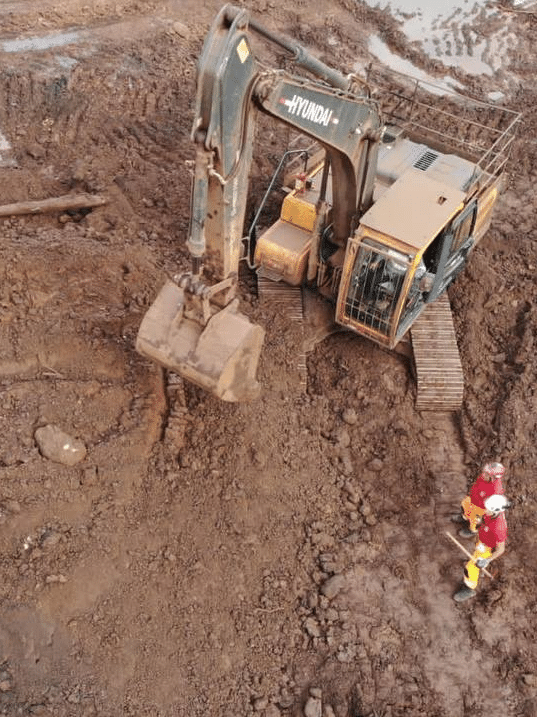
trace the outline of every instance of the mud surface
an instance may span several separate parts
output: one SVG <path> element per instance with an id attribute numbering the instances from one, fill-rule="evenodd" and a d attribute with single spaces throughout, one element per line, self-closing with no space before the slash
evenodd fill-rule
<path id="1" fill-rule="evenodd" d="M 506 188 L 490 231 L 450 293 L 466 379 L 464 407 L 459 415 L 418 414 L 414 408 L 415 386 L 406 361 L 350 334 L 328 337 L 308 356 L 308 390 L 303 392 L 296 368 L 297 331 L 279 312 L 258 305 L 253 278 L 242 277 L 242 306 L 266 326 L 267 338 L 259 372 L 264 388 L 261 400 L 245 405 L 223 404 L 141 358 L 133 349 L 139 322 L 166 277 L 188 266 L 184 243 L 189 221 L 191 129 L 196 59 L 219 2 L 46 1 L 0 3 L 0 184 L 3 204 L 82 191 L 108 194 L 109 205 L 87 212 L 1 218 L 0 267 L 0 715 L 200 717 L 264 717 L 536 715 L 537 665 L 535 521 L 536 414 L 535 275 L 537 265 L 536 166 L 535 15 L 504 4 L 497 11 L 520 40 L 498 74 L 471 76 L 456 68 L 452 76 L 478 98 L 500 89 L 506 105 L 524 113 Z M 320 14 L 310 2 L 259 1 L 254 10 L 266 25 L 298 39 L 341 70 L 365 59 L 370 35 L 433 76 L 445 76 L 450 70 L 408 42 L 388 12 L 345 0 L 329 0 Z M 507 491 L 513 499 L 508 550 L 473 602 L 458 606 L 450 599 L 461 578 L 464 558 L 445 537 L 450 517 L 482 460 L 501 459 L 507 467 Z M 285 145 L 286 133 L 262 124 L 253 165 L 253 192 L 261 193 Z M 47 425 L 57 432 L 56 460 L 36 439 Z"/>

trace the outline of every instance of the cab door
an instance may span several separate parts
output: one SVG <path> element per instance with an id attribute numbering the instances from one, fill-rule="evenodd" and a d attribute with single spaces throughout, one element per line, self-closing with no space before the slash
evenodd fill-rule
<path id="1" fill-rule="evenodd" d="M 460 272 L 464 268 L 468 254 L 474 243 L 473 229 L 474 230 L 477 211 L 477 199 L 468 204 L 441 235 L 439 239 L 435 262 L 435 277 L 432 288 L 426 300 L 428 304 L 441 295 Z"/>
<path id="2" fill-rule="evenodd" d="M 412 262 L 409 256 L 399 251 L 381 244 L 366 236 L 361 242 L 349 241 L 336 308 L 336 321 L 341 324 L 390 348 L 394 345 L 395 328 Z"/>

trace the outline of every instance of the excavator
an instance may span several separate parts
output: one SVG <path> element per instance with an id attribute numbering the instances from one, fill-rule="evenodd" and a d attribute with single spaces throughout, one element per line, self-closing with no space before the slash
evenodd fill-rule
<path id="1" fill-rule="evenodd" d="M 264 27 L 244 9 L 225 4 L 207 34 L 199 60 L 194 122 L 191 137 L 196 149 L 191 206 L 191 223 L 187 245 L 191 259 L 191 271 L 168 279 L 141 322 L 136 342 L 136 351 L 226 401 L 246 401 L 261 393 L 256 374 L 265 332 L 240 311 L 237 295 L 239 265 L 243 260 L 265 280 L 313 290 L 329 304 L 335 324 L 370 339 L 387 349 L 395 349 L 428 306 L 439 300 L 467 263 L 470 252 L 489 228 L 493 206 L 503 186 L 504 172 L 519 119 L 518 113 L 492 105 L 436 90 L 421 81 L 369 65 L 363 76 L 342 73 L 318 59 L 299 44 Z M 260 112 L 289 127 L 321 150 L 305 154 L 304 166 L 283 201 L 279 218 L 258 236 L 243 235 L 257 116 Z M 286 52 L 294 71 L 269 67 L 254 53 L 254 40 Z"/>

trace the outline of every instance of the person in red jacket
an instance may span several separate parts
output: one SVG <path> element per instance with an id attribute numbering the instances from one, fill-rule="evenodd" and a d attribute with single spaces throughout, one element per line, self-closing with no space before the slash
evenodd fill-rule
<path id="1" fill-rule="evenodd" d="M 478 540 L 472 558 L 465 564 L 463 586 L 453 595 L 454 601 L 461 602 L 475 596 L 479 577 L 480 569 L 485 568 L 504 553 L 507 536 L 507 525 L 504 513 L 510 502 L 503 494 L 495 494 L 486 498 L 484 502 L 485 513 L 478 529 Z"/>
<path id="2" fill-rule="evenodd" d="M 455 518 L 456 522 L 465 522 L 466 524 L 458 533 L 463 537 L 468 538 L 477 535 L 477 529 L 485 513 L 484 502 L 486 498 L 492 495 L 503 495 L 504 493 L 502 482 L 505 472 L 504 466 L 500 463 L 486 463 L 482 469 L 480 474 L 471 488 L 468 495 L 464 498 L 461 504 L 462 514 Z"/>

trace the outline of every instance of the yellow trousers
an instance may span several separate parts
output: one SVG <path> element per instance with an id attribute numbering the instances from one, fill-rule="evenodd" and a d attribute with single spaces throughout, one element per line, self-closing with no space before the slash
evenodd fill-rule
<path id="1" fill-rule="evenodd" d="M 461 503 L 461 505 L 464 516 L 469 523 L 469 527 L 472 532 L 477 532 L 477 527 L 486 511 L 472 504 L 470 497 L 467 495 Z"/>
<path id="2" fill-rule="evenodd" d="M 464 570 L 464 582 L 467 587 L 474 589 L 477 587 L 480 571 L 480 570 L 475 563 L 480 558 L 489 558 L 492 553 L 491 549 L 487 546 L 480 542 L 478 542 L 471 559 L 466 564 Z"/>

